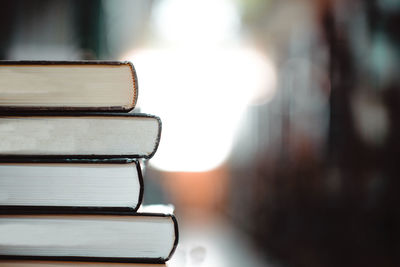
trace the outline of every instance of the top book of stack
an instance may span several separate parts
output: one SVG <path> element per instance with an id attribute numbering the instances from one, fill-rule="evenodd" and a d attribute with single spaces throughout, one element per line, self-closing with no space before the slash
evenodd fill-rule
<path id="1" fill-rule="evenodd" d="M 134 108 L 138 97 L 138 86 L 136 72 L 131 62 L 109 61 L 0 61 L 0 111 L 99 111 L 128 112 Z"/>

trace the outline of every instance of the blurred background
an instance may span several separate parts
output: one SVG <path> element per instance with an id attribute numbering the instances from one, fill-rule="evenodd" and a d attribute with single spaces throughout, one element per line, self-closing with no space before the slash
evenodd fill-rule
<path id="1" fill-rule="evenodd" d="M 400 1 L 392 0 L 190 0 L 80 1 L 56 0 L 24 1 L 1 1 L 0 18 L 0 59 L 15 60 L 131 60 L 135 66 L 139 80 L 138 111 L 159 115 L 164 122 L 161 143 L 157 153 L 146 165 L 144 203 L 174 203 L 181 230 L 181 242 L 169 266 L 400 266 L 400 164 L 398 160 L 400 149 Z"/>

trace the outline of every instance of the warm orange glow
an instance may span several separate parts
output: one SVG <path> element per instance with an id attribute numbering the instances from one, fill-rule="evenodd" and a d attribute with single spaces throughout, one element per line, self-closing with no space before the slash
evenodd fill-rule
<path id="1" fill-rule="evenodd" d="M 165 176 L 162 180 L 168 193 L 169 193 L 173 203 L 175 204 L 181 217 L 185 217 L 191 219 L 207 220 L 209 216 L 218 211 L 225 205 L 228 187 L 228 174 L 226 165 L 222 165 L 222 166 L 214 170 L 207 172 L 164 172 Z"/>

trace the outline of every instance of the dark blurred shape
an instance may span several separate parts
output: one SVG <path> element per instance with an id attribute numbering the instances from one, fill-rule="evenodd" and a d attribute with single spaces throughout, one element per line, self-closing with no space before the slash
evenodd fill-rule
<path id="1" fill-rule="evenodd" d="M 103 2 L 99 0 L 78 1 L 74 0 L 54 0 L 56 1 L 42 0 L 29 1 L 21 0 L 14 1 L 2 1 L 0 21 L 0 59 L 59 59 L 66 60 L 89 59 L 107 59 L 110 55 L 107 46 Z"/>
<path id="2" fill-rule="evenodd" d="M 94 59 L 102 57 L 107 55 L 107 49 L 104 44 L 106 44 L 104 18 L 104 13 L 102 7 L 102 2 L 99 0 L 89 0 L 85 1 L 73 1 L 72 5 L 75 9 L 74 16 L 75 14 L 74 25 L 79 37 L 79 41 L 80 47 L 84 52 L 83 57 L 87 59 Z"/>
<path id="3" fill-rule="evenodd" d="M 268 254 L 289 266 L 400 266 L 400 220 L 398 208 L 400 201 L 400 165 L 397 160 L 400 150 L 400 116 L 399 37 L 400 3 L 395 1 L 372 1 L 299 1 L 305 6 L 299 7 L 292 1 L 275 1 L 269 7 L 268 19 L 264 17 L 248 22 L 261 32 L 260 42 L 275 43 L 277 61 L 281 63 L 279 95 L 267 106 L 257 108 L 258 125 L 268 125 L 267 129 L 257 128 L 257 135 L 268 139 L 264 146 L 258 148 L 251 164 L 240 167 L 236 165 L 231 166 L 233 177 L 231 201 L 233 206 L 232 214 L 243 228 L 253 235 L 256 242 Z M 288 24 L 289 30 L 272 28 L 264 25 L 274 22 L 274 18 Z M 302 97 L 314 99 L 307 108 L 297 109 Z M 323 116 L 328 124 L 327 131 L 316 135 L 314 129 L 324 129 L 323 120 L 318 117 Z M 321 56 L 326 50 L 328 57 L 326 68 L 321 65 Z M 313 24 L 304 23 L 307 9 L 312 11 L 309 19 Z M 325 72 L 329 82 L 318 79 Z M 295 18 L 291 16 L 293 8 L 298 11 Z M 310 91 L 302 91 L 305 81 Z M 319 100 L 313 97 L 324 92 Z M 288 61 L 293 71 L 287 71 Z M 299 76 L 304 69 L 308 69 L 306 74 Z M 330 101 L 324 102 L 324 93 Z"/>
<path id="4" fill-rule="evenodd" d="M 84 1 L 72 0 L 2 0 L 0 14 L 0 59 L 23 60 L 78 60 L 85 59 L 118 60 L 129 50 L 138 45 L 145 35 L 153 1 L 140 0 L 132 1 L 125 0 L 121 1 L 113 1 L 91 0 Z"/>
<path id="5" fill-rule="evenodd" d="M 6 58 L 6 51 L 10 44 L 10 37 L 13 30 L 14 20 L 14 15 L 16 11 L 16 7 L 15 2 L 7 1 L 0 3 L 2 4 L 2 8 L 0 10 L 0 59 L 2 59 Z"/>

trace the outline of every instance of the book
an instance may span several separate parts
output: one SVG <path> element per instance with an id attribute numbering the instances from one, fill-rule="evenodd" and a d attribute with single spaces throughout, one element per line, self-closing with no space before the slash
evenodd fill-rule
<path id="1" fill-rule="evenodd" d="M 35 212 L 28 210 L 24 212 L 19 211 L 0 214 L 0 259 L 48 260 L 81 261 L 124 262 L 163 263 L 169 259 L 175 251 L 179 238 L 177 222 L 170 207 L 161 205 L 156 207 L 140 208 L 139 213 L 129 212 L 120 212 L 100 211 L 87 213 L 79 212 L 72 214 L 63 214 L 45 211 Z"/>
<path id="2" fill-rule="evenodd" d="M 58 261 L 24 260 L 0 260 L 0 267 L 73 267 L 80 266 L 91 267 L 89 266 L 98 267 L 114 267 L 112 266 L 121 267 L 165 267 L 167 264 L 160 264 L 138 263 L 114 263 L 106 262 L 108 263 L 94 262 L 88 262 L 66 261 Z"/>
<path id="3" fill-rule="evenodd" d="M 54 112 L 44 114 L 20 113 L 11 115 L 7 113 L 0 114 L 0 158 L 25 157 L 84 158 L 151 158 L 156 151 L 159 143 L 161 131 L 161 122 L 158 117 L 146 114 L 132 113 L 82 113 Z"/>
<path id="4" fill-rule="evenodd" d="M 0 110 L 15 111 L 27 110 L 31 111 L 40 110 L 77 110 L 88 111 L 93 110 L 100 111 L 128 111 L 134 109 L 138 95 L 138 85 L 136 73 L 132 63 L 125 61 L 0 61 Z"/>
<path id="5" fill-rule="evenodd" d="M 136 211 L 142 202 L 143 194 L 143 180 L 139 162 L 131 159 L 105 159 L 101 160 L 87 159 L 50 159 L 30 158 L 32 159 L 4 160 L 0 164 L 0 210 L 43 209 L 52 209 L 67 212 L 74 212 L 78 209 L 84 209 L 93 210 L 97 209 L 122 210 L 129 210 Z"/>

